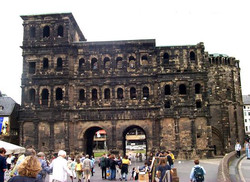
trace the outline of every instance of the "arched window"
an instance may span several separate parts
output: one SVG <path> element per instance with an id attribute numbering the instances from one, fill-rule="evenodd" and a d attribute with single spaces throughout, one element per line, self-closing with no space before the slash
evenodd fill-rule
<path id="1" fill-rule="evenodd" d="M 57 88 L 56 91 L 56 100 L 63 100 L 63 92 L 61 88 Z"/>
<path id="2" fill-rule="evenodd" d="M 201 102 L 202 101 L 198 100 L 196 102 L 196 108 L 201 108 L 202 106 Z"/>
<path id="3" fill-rule="evenodd" d="M 171 105 L 170 101 L 165 101 L 164 106 L 166 108 L 170 108 L 171 106 Z"/>
<path id="4" fill-rule="evenodd" d="M 130 99 L 135 100 L 136 98 L 136 89 L 133 87 L 131 87 L 130 90 Z"/>
<path id="5" fill-rule="evenodd" d="M 49 37 L 50 35 L 50 27 L 49 26 L 45 26 L 43 29 L 43 35 L 44 39 L 45 37 Z"/>
<path id="6" fill-rule="evenodd" d="M 31 27 L 30 30 L 30 36 L 31 38 L 35 38 L 36 36 L 36 28 L 35 27 Z"/>
<path id="7" fill-rule="evenodd" d="M 97 89 L 92 89 L 92 100 L 97 100 L 98 98 L 97 93 Z"/>
<path id="8" fill-rule="evenodd" d="M 164 53 L 163 58 L 163 64 L 166 64 L 164 65 L 169 64 L 169 54 L 168 53 Z"/>
<path id="9" fill-rule="evenodd" d="M 165 90 L 165 95 L 171 95 L 171 90 L 170 85 L 165 85 L 165 89 L 164 92 Z"/>
<path id="10" fill-rule="evenodd" d="M 106 100 L 110 99 L 110 89 L 108 88 L 107 87 L 104 91 L 104 99 L 108 99 Z"/>
<path id="11" fill-rule="evenodd" d="M 80 89 L 79 92 L 79 100 L 81 101 L 85 100 L 85 90 L 84 89 Z"/>
<path id="12" fill-rule="evenodd" d="M 122 88 L 118 88 L 117 91 L 117 99 L 123 99 L 123 89 Z"/>
<path id="13" fill-rule="evenodd" d="M 42 105 L 48 105 L 48 101 L 49 95 L 48 89 L 43 89 L 42 92 Z"/>
<path id="14" fill-rule="evenodd" d="M 63 37 L 64 31 L 64 29 L 62 25 L 60 25 L 57 30 L 57 36 L 59 37 Z"/>
<path id="15" fill-rule="evenodd" d="M 143 99 L 145 100 L 149 99 L 149 88 L 147 87 L 143 87 Z"/>
<path id="16" fill-rule="evenodd" d="M 34 90 L 33 88 L 29 90 L 29 101 L 33 103 L 34 101 L 35 103 L 35 88 Z"/>
<path id="17" fill-rule="evenodd" d="M 147 55 L 143 55 L 141 58 L 142 62 L 142 65 L 146 66 L 147 64 L 148 66 L 148 59 Z"/>
<path id="18" fill-rule="evenodd" d="M 192 50 L 190 53 L 190 59 L 191 61 L 195 61 L 195 54 Z"/>
<path id="19" fill-rule="evenodd" d="M 49 63 L 48 58 L 43 58 L 43 69 L 48 69 L 49 65 Z"/>
<path id="20" fill-rule="evenodd" d="M 59 57 L 57 60 L 57 65 L 56 70 L 61 71 L 63 66 L 61 65 L 63 65 L 62 58 Z"/>
<path id="21" fill-rule="evenodd" d="M 35 74 L 36 70 L 36 62 L 29 62 L 29 74 Z"/>
<path id="22" fill-rule="evenodd" d="M 110 62 L 110 58 L 109 57 L 105 57 L 104 60 L 104 67 L 105 69 L 109 69 L 111 64 Z"/>
<path id="23" fill-rule="evenodd" d="M 122 57 L 117 57 L 116 60 L 116 64 L 117 68 L 122 68 L 122 61 L 123 61 Z"/>
<path id="24" fill-rule="evenodd" d="M 82 69 L 85 62 L 84 58 L 80 58 L 82 59 L 79 59 L 79 69 Z"/>
<path id="25" fill-rule="evenodd" d="M 179 84 L 179 94 L 185 95 L 186 93 L 186 88 L 185 84 L 181 84 L 180 86 Z"/>
<path id="26" fill-rule="evenodd" d="M 96 58 L 92 58 L 91 61 L 91 69 L 94 70 L 98 69 L 97 59 Z"/>
<path id="27" fill-rule="evenodd" d="M 129 66 L 131 69 L 135 69 L 135 58 L 132 56 L 130 56 L 129 59 Z"/>
<path id="28" fill-rule="evenodd" d="M 200 94 L 201 92 L 201 86 L 198 82 L 198 84 L 195 84 L 195 94 Z"/>

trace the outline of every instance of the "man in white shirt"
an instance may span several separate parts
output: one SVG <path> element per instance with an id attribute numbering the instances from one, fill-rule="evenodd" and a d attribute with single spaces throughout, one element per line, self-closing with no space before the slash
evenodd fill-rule
<path id="1" fill-rule="evenodd" d="M 239 141 L 237 141 L 235 146 L 236 156 L 238 158 L 239 158 L 241 154 L 240 153 L 241 149 L 241 145 L 240 145 Z"/>
<path id="2" fill-rule="evenodd" d="M 65 159 L 66 155 L 66 152 L 62 150 L 61 149 L 58 153 L 58 157 L 52 161 L 51 165 L 50 163 L 50 168 L 53 168 L 52 181 L 53 182 L 67 182 L 67 174 L 72 178 L 73 175 L 71 171 L 67 166 L 67 160 Z"/>

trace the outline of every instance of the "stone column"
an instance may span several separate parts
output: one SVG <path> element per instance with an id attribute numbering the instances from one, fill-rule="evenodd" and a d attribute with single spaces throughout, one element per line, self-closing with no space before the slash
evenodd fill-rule
<path id="1" fill-rule="evenodd" d="M 38 148 L 39 140 L 39 131 L 38 124 L 39 126 L 39 122 L 36 118 L 36 121 L 35 119 L 33 123 L 34 125 L 34 146 L 36 150 L 41 150 Z"/>
<path id="2" fill-rule="evenodd" d="M 50 127 L 50 132 L 49 145 L 49 149 L 51 153 L 54 152 L 55 149 L 54 146 L 55 148 L 54 143 L 54 121 L 52 121 L 49 123 Z"/>

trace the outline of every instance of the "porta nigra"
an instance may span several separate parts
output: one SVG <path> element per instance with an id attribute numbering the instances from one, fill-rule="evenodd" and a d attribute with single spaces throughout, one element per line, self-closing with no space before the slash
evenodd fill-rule
<path id="1" fill-rule="evenodd" d="M 22 16 L 24 29 L 22 51 L 23 49 L 22 98 L 21 108 L 19 113 L 20 133 L 20 144 L 24 146 L 32 145 L 39 151 L 57 152 L 61 148 L 71 153 L 78 152 L 92 153 L 93 136 L 100 129 L 105 130 L 107 134 L 107 147 L 109 151 L 125 153 L 125 137 L 128 131 L 134 128 L 144 131 L 147 155 L 152 151 L 170 149 L 178 158 L 207 157 L 223 154 L 234 149 L 234 145 L 237 139 L 243 144 L 244 132 L 239 60 L 224 54 L 208 54 L 202 42 L 195 45 L 165 46 L 156 46 L 155 40 L 134 40 L 112 41 L 89 42 L 82 33 L 72 13 L 32 15 Z"/>

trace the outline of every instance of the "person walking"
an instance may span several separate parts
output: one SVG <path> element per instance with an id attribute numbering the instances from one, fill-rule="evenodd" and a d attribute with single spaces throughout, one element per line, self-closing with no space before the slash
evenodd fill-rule
<path id="1" fill-rule="evenodd" d="M 190 182 L 203 182 L 204 180 L 204 176 L 206 173 L 205 169 L 201 166 L 199 164 L 199 160 L 198 159 L 194 160 L 194 162 L 195 165 L 192 169 L 190 175 Z"/>
<path id="2" fill-rule="evenodd" d="M 170 170 L 171 170 L 171 169 L 170 165 L 167 164 L 165 159 L 163 158 L 161 158 L 159 162 L 159 165 L 156 170 L 156 175 L 158 176 L 159 180 L 159 182 L 163 182 L 163 180 L 167 171 Z"/>
<path id="3" fill-rule="evenodd" d="M 130 164 L 131 164 L 130 160 L 129 160 L 127 155 L 125 155 L 125 156 L 122 160 L 121 175 L 122 173 L 122 180 L 125 179 L 123 180 L 127 181 L 128 169 Z"/>
<path id="4" fill-rule="evenodd" d="M 110 180 L 115 180 L 116 178 L 116 166 L 117 164 L 115 160 L 115 156 L 113 153 L 110 158 L 110 168 L 111 176 Z"/>
<path id="5" fill-rule="evenodd" d="M 83 165 L 80 161 L 80 158 L 77 158 L 76 161 L 75 169 L 76 173 L 76 177 L 78 182 L 81 182 L 81 180 L 83 176 Z"/>
<path id="6" fill-rule="evenodd" d="M 106 154 L 104 153 L 100 159 L 99 161 L 99 165 L 101 169 L 102 173 L 102 179 L 106 179 Z"/>
<path id="7" fill-rule="evenodd" d="M 0 148 L 0 182 L 4 182 L 4 174 L 7 169 L 6 163 L 6 159 L 5 156 L 6 150 L 4 148 Z"/>
<path id="8" fill-rule="evenodd" d="M 89 156 L 88 154 L 85 156 L 85 160 L 83 162 L 83 167 L 85 181 L 84 179 L 85 182 L 90 182 L 91 170 L 91 166 L 92 168 L 91 163 L 91 159 L 90 161 Z"/>
<path id="9" fill-rule="evenodd" d="M 52 179 L 53 179 L 52 182 L 67 182 L 67 175 L 69 175 L 72 180 L 73 176 L 73 175 L 71 171 L 68 167 L 67 164 L 67 160 L 65 159 L 66 155 L 66 152 L 64 150 L 60 150 L 58 153 L 58 157 L 52 161 L 51 165 L 50 163 L 50 168 L 53 168 Z"/>
<path id="10" fill-rule="evenodd" d="M 241 151 L 240 153 L 241 149 L 241 146 L 238 140 L 235 145 L 236 157 L 239 158 L 241 154 Z"/>

